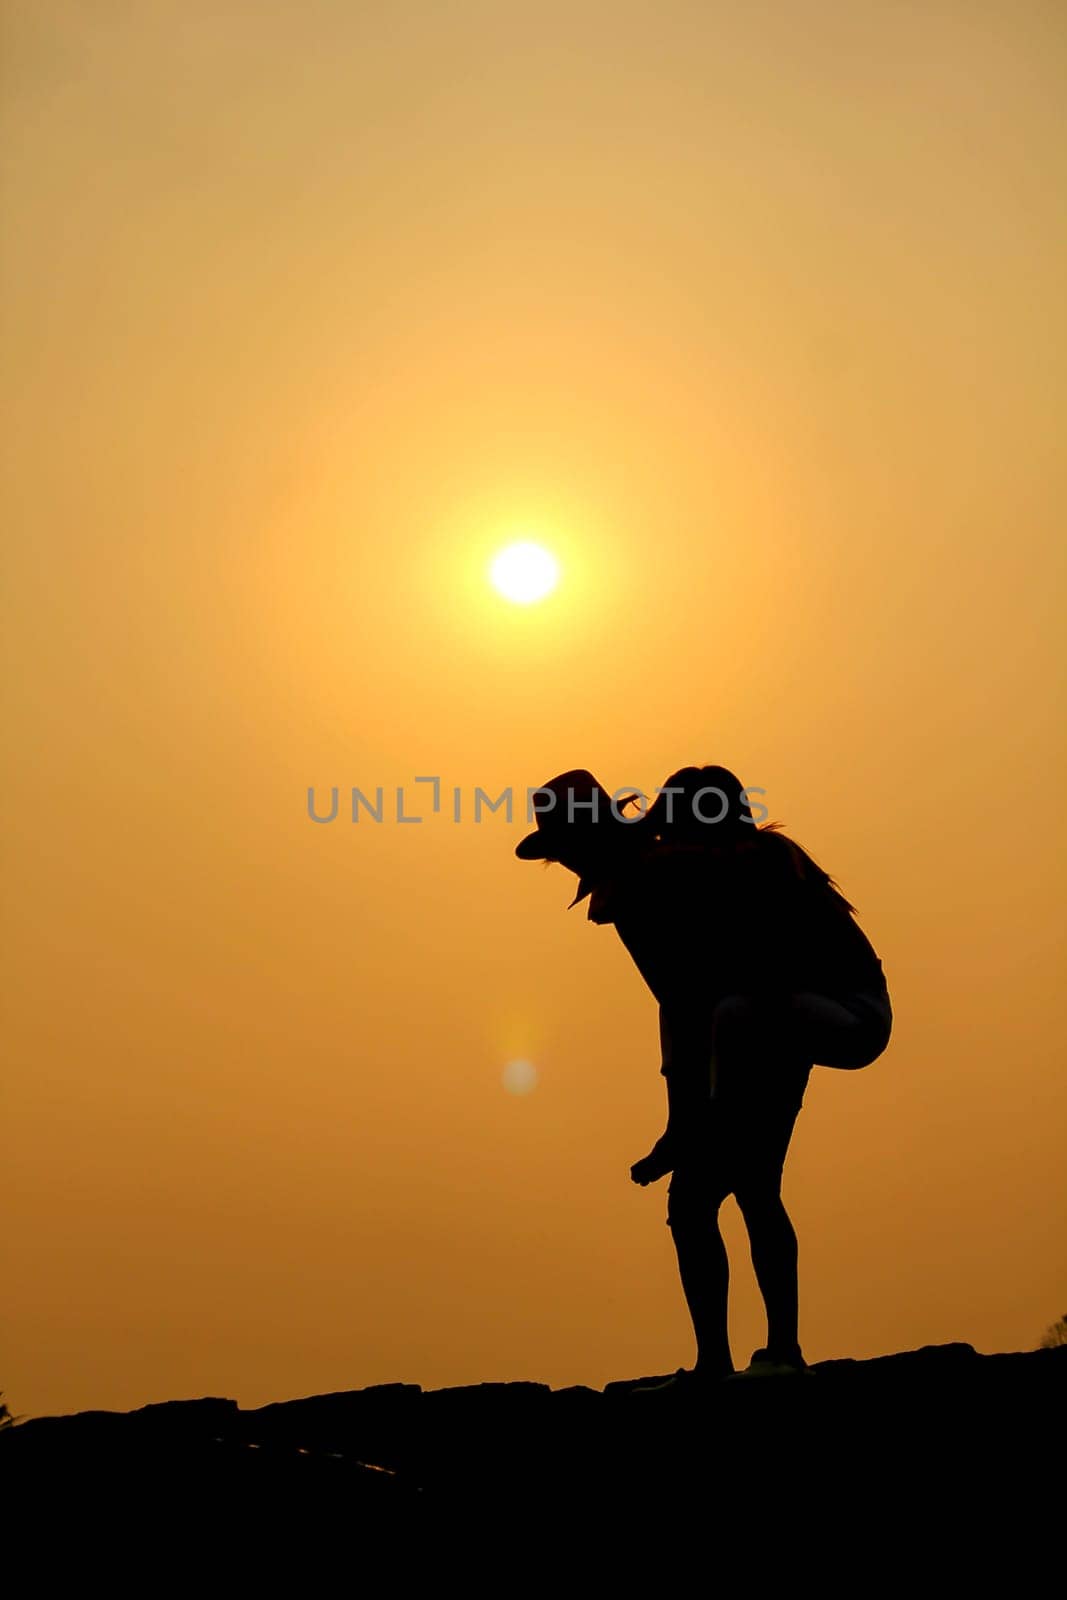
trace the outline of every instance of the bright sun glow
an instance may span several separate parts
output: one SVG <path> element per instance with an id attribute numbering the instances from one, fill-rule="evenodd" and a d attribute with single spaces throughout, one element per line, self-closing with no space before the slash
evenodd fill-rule
<path id="1" fill-rule="evenodd" d="M 557 586 L 560 571 L 557 559 L 541 546 L 529 541 L 522 541 L 510 545 L 498 553 L 491 563 L 489 574 L 492 584 L 503 597 L 515 603 L 526 604 L 541 600 Z"/>

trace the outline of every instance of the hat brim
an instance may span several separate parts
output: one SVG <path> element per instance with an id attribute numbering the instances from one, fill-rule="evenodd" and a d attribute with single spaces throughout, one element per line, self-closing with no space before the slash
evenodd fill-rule
<path id="1" fill-rule="evenodd" d="M 549 844 L 543 831 L 538 830 L 524 837 L 515 848 L 515 855 L 521 860 L 549 860 L 550 852 Z"/>

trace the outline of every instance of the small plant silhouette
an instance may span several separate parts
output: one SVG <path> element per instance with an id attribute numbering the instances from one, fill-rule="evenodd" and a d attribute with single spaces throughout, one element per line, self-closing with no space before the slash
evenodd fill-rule
<path id="1" fill-rule="evenodd" d="M 6 1404 L 2 1398 L 2 1392 L 0 1392 L 0 1431 L 4 1430 L 13 1426 L 15 1420 Z"/>
<path id="2" fill-rule="evenodd" d="M 1041 1340 L 1040 1348 L 1051 1349 L 1067 1345 L 1067 1314 L 1064 1314 L 1047 1329 Z"/>

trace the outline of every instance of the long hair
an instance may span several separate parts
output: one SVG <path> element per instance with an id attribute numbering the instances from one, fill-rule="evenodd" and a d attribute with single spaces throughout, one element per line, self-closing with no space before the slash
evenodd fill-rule
<path id="1" fill-rule="evenodd" d="M 856 908 L 846 899 L 836 881 L 814 859 L 811 855 L 783 831 L 783 825 L 777 821 L 759 825 L 758 833 L 776 835 L 786 847 L 798 876 L 803 883 L 828 891 L 850 915 L 856 915 Z"/>
<path id="2" fill-rule="evenodd" d="M 743 848 L 765 834 L 775 835 L 781 840 L 798 878 L 806 885 L 827 892 L 841 908 L 855 916 L 855 909 L 845 897 L 834 879 L 798 844 L 784 832 L 780 823 L 774 822 L 757 826 L 748 803 L 746 790 L 734 773 L 720 765 L 683 767 L 671 775 L 644 819 L 644 827 L 661 839 L 692 844 L 720 843 L 731 848 Z M 701 794 L 716 794 L 721 800 L 721 815 L 716 819 L 701 814 L 696 803 Z"/>

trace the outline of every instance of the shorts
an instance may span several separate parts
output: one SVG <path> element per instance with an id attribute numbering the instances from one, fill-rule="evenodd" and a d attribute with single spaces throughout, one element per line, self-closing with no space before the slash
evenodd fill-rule
<path id="1" fill-rule="evenodd" d="M 720 1064 L 715 1090 L 698 1127 L 692 1128 L 678 1155 L 668 1191 L 668 1223 L 675 1224 L 680 1208 L 687 1213 L 694 1203 L 703 1215 L 731 1194 L 778 1192 L 784 1164 L 810 1074 L 810 1065 L 795 1061 L 769 1062 L 765 1068 L 746 1062 L 744 1071 L 731 1075 L 728 1064 Z"/>
<path id="2" fill-rule="evenodd" d="M 787 1153 L 813 1064 L 848 1070 L 863 1068 L 883 1053 L 892 1032 L 893 1015 L 887 990 L 875 989 L 837 995 L 809 992 L 722 995 L 705 1023 L 679 1017 L 677 1029 L 662 1017 L 665 1074 L 692 1071 L 702 1059 L 710 1062 L 710 1094 L 698 1111 L 688 1110 L 669 1191 L 668 1221 L 673 1225 L 695 1205 L 704 1213 L 730 1194 L 778 1192 Z"/>

